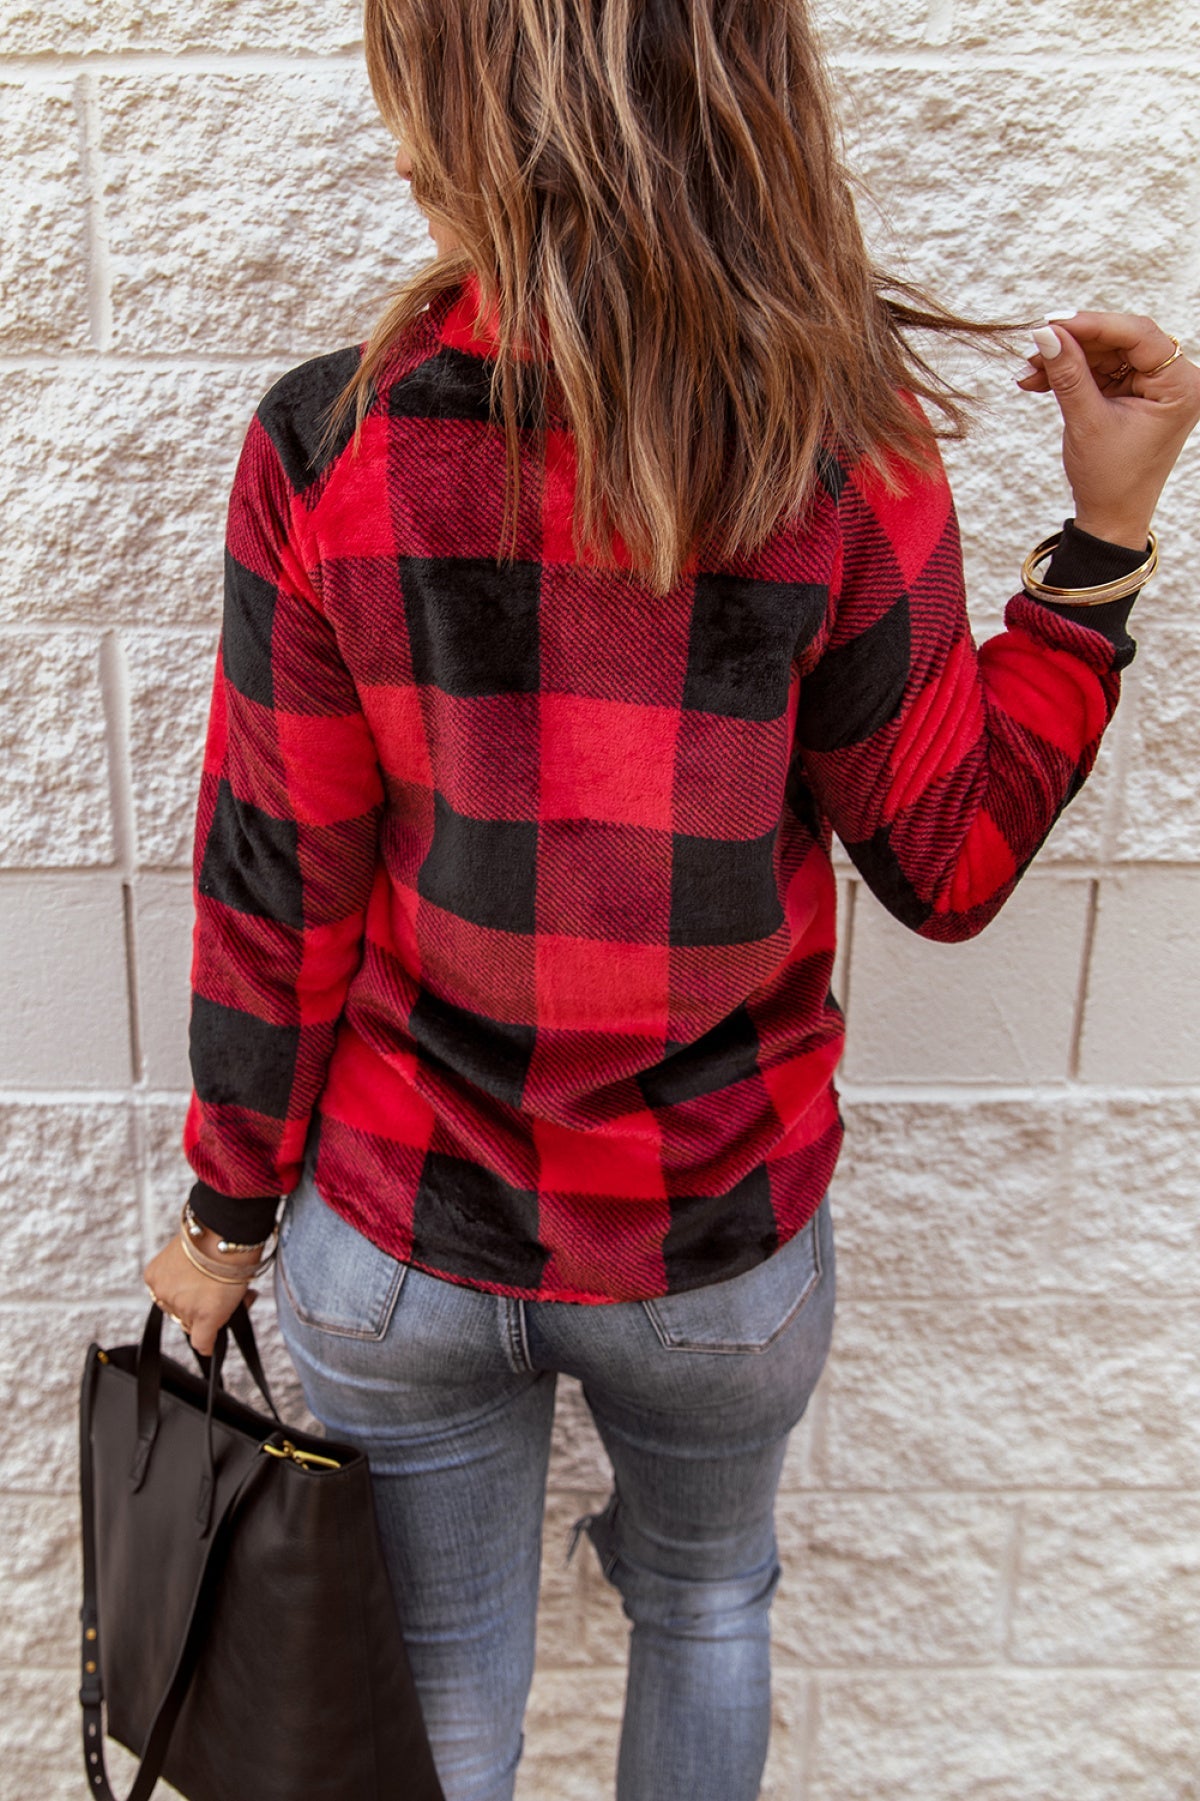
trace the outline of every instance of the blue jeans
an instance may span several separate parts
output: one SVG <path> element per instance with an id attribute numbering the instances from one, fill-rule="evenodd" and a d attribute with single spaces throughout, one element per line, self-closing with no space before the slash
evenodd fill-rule
<path id="1" fill-rule="evenodd" d="M 727 1281 L 656 1300 L 594 1305 L 513 1300 L 442 1280 L 394 1260 L 339 1217 L 314 1187 L 310 1159 L 283 1212 L 274 1286 L 281 1329 L 311 1410 L 332 1435 L 368 1453 L 383 1545 L 410 1659 L 447 1801 L 512 1801 L 533 1665 L 543 1506 L 558 1371 L 577 1377 L 614 1469 L 614 1491 L 603 1511 L 580 1520 L 633 1625 L 617 1777 L 617 1801 L 755 1801 L 765 1763 L 770 1716 L 769 1609 L 780 1573 L 772 1512 L 787 1440 L 823 1370 L 832 1335 L 835 1286 L 833 1237 L 828 1194 L 811 1222 L 768 1261 Z"/>

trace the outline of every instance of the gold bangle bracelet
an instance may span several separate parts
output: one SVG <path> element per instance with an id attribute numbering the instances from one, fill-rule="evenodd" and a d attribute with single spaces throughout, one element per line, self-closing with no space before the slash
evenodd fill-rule
<path id="1" fill-rule="evenodd" d="M 225 1273 L 219 1273 L 213 1269 L 206 1267 L 206 1263 L 199 1260 L 197 1254 L 188 1243 L 182 1232 L 180 1238 L 185 1255 L 191 1264 L 212 1279 L 230 1285 L 242 1285 L 252 1279 L 252 1272 L 247 1272 L 246 1276 L 235 1276 Z"/>
<path id="2" fill-rule="evenodd" d="M 242 1285 L 260 1277 L 269 1266 L 274 1257 L 274 1253 L 254 1266 L 245 1268 L 238 1274 L 233 1274 L 212 1264 L 211 1260 L 200 1253 L 189 1243 L 185 1232 L 181 1229 L 179 1236 L 186 1257 L 193 1266 L 213 1279 L 231 1285 Z"/>
<path id="3" fill-rule="evenodd" d="M 205 1229 L 201 1222 L 196 1219 L 189 1202 L 185 1201 L 181 1211 L 180 1222 L 181 1235 L 191 1242 L 200 1237 Z M 239 1245 L 222 1239 L 218 1240 L 218 1249 L 223 1252 L 241 1250 L 259 1250 L 276 1238 L 278 1229 L 277 1224 L 266 1239 L 251 1244 Z M 274 1245 L 271 1252 L 260 1261 L 259 1268 L 265 1268 L 274 1254 Z M 198 1253 L 202 1259 L 206 1261 L 206 1253 Z M 214 1271 L 221 1265 L 213 1265 Z"/>
<path id="4" fill-rule="evenodd" d="M 1157 569 L 1159 560 L 1157 538 L 1153 532 L 1149 533 L 1149 552 L 1143 563 L 1133 571 L 1108 583 L 1082 588 L 1064 588 L 1038 581 L 1034 573 L 1038 564 L 1050 556 L 1061 540 L 1061 531 L 1042 541 L 1027 556 L 1022 566 L 1022 584 L 1026 592 L 1035 598 L 1057 604 L 1077 606 L 1096 606 L 1123 599 L 1136 592 L 1150 579 Z"/>

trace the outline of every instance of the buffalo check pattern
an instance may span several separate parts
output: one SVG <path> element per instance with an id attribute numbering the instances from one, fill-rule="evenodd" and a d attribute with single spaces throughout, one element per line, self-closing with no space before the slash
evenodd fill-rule
<path id="1" fill-rule="evenodd" d="M 489 395 L 496 337 L 471 280 L 443 294 L 408 331 L 376 385 L 360 443 L 322 441 L 327 407 L 357 365 L 358 347 L 305 363 L 271 388 L 248 429 L 229 505 L 225 597 L 196 817 L 190 1049 L 193 1087 L 182 1136 L 200 1219 L 242 1241 L 265 1236 L 315 1137 L 317 1185 L 329 1204 L 393 1256 L 451 1280 L 510 1296 L 589 1302 L 647 1298 L 732 1277 L 773 1254 L 811 1217 L 831 1179 L 843 1131 L 833 1079 L 844 1023 L 830 986 L 835 947 L 834 830 L 882 904 L 916 932 L 938 941 L 970 938 L 993 918 L 1092 765 L 1132 651 L 1127 606 L 1073 611 L 1014 596 L 1002 632 L 976 648 L 967 623 L 955 509 L 941 471 L 896 494 L 864 464 L 827 452 L 814 507 L 736 564 L 694 565 L 664 599 L 633 577 L 614 537 L 615 569 L 572 547 L 573 443 L 550 387 L 541 420 L 524 420 L 516 556 L 499 559 L 505 439 Z M 1068 528 L 1054 574 L 1075 583 L 1104 579 L 1140 560 Z"/>

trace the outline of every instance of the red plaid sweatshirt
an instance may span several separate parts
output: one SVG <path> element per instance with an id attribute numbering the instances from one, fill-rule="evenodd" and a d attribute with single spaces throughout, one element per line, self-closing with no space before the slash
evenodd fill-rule
<path id="1" fill-rule="evenodd" d="M 389 1254 L 451 1280 L 512 1296 L 596 1303 L 655 1296 L 730 1277 L 771 1256 L 811 1217 L 829 1183 L 843 1133 L 833 1078 L 844 1020 L 829 986 L 836 942 L 832 831 L 885 907 L 925 938 L 965 940 L 991 921 L 1092 765 L 1134 647 L 1125 630 L 1129 604 L 1071 612 L 1015 595 L 1003 631 L 977 649 L 968 626 L 956 514 L 942 473 L 895 499 L 863 465 L 827 455 L 812 512 L 736 563 L 694 566 L 667 597 L 572 554 L 573 439 L 551 401 L 545 439 L 524 431 L 518 559 L 497 560 L 504 482 L 504 430 L 488 409 L 494 335 L 470 280 L 421 314 L 377 383 L 358 453 L 345 438 L 320 451 L 325 410 L 357 364 L 357 347 L 306 363 L 271 388 L 248 430 L 229 507 L 225 598 L 196 819 L 190 1056 L 194 1084 L 182 1137 L 199 1218 L 240 1241 L 264 1237 L 315 1133 L 315 1183 L 329 1204 Z M 1054 573 L 1069 584 L 1108 579 L 1141 559 L 1068 528 Z"/>

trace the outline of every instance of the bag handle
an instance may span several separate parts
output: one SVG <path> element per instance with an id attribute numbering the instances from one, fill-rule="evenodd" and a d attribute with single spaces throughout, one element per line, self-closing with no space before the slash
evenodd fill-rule
<path id="1" fill-rule="evenodd" d="M 186 1696 L 211 1619 L 217 1587 L 231 1541 L 234 1516 L 239 1504 L 264 1474 L 269 1459 L 255 1457 L 220 1509 L 194 1590 L 187 1621 L 176 1662 L 146 1738 L 136 1776 L 126 1801 L 148 1801 L 161 1773 L 172 1732 Z M 84 1757 L 91 1793 L 104 1801 L 118 1801 L 110 1786 L 104 1760 L 99 1632 L 96 1578 L 93 1457 L 91 1432 L 96 1374 L 103 1354 L 94 1342 L 89 1348 L 82 1384 L 80 1407 L 80 1485 L 82 1513 L 83 1602 L 80 1612 L 82 1627 L 82 1680 L 79 1696 L 83 1712 Z M 209 1382 L 209 1409 L 217 1383 L 220 1360 L 215 1354 Z"/>
<path id="2" fill-rule="evenodd" d="M 161 1337 L 163 1314 L 156 1302 L 149 1307 L 139 1347 L 137 1361 L 137 1443 L 129 1479 L 135 1492 L 144 1480 L 151 1452 L 158 1432 L 161 1383 Z M 248 1309 L 242 1301 L 228 1323 L 245 1363 L 271 1414 L 281 1427 L 284 1423 L 274 1402 L 263 1367 Z M 223 1387 L 221 1372 L 227 1341 L 226 1327 L 222 1327 L 218 1333 L 212 1357 L 192 1349 L 208 1386 L 206 1429 L 209 1471 L 211 1475 L 211 1419 L 215 1387 Z M 214 1384 L 211 1365 L 216 1360 L 216 1379 Z"/>

